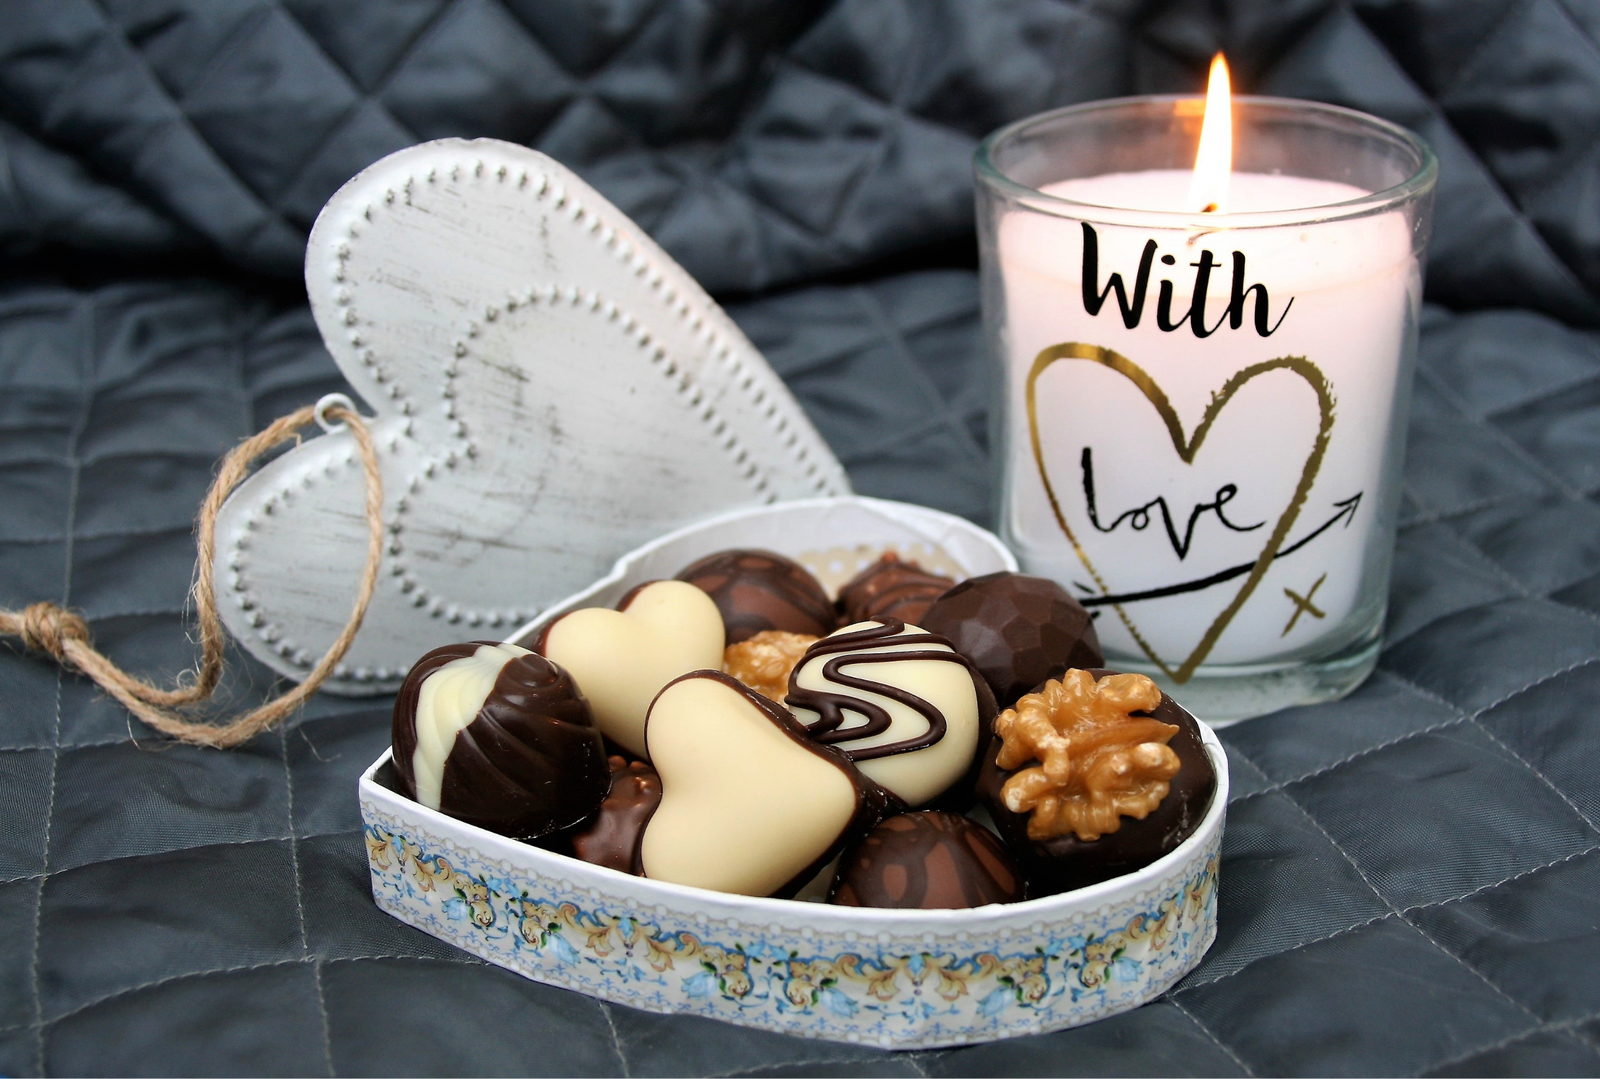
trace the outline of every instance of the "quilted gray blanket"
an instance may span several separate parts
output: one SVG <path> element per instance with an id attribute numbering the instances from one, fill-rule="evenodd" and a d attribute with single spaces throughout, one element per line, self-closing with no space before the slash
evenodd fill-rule
<path id="1" fill-rule="evenodd" d="M 1167 1074 L 1600 1074 L 1600 397 L 1600 5 L 1593 0 L 339 0 L 9 0 L 0 11 L 0 382 L 0 604 L 51 599 L 84 611 L 102 648 L 128 669 L 167 679 L 193 661 L 186 614 L 194 513 L 219 453 L 275 417 L 342 385 L 312 326 L 298 280 L 306 230 L 326 197 L 367 162 L 423 138 L 489 135 L 535 146 L 574 166 L 715 291 L 788 381 L 865 493 L 923 502 L 983 520 L 990 511 L 969 169 L 975 141 L 1002 122 L 1052 106 L 1131 92 L 1197 90 L 1211 52 L 1225 47 L 1242 89 L 1349 104 L 1410 126 L 1433 143 L 1442 165 L 1398 557 L 1381 670 L 1346 701 L 1264 717 L 1226 731 L 1234 784 L 1221 880 L 1219 937 L 1203 965 L 1158 1003 L 1078 1030 L 957 1050 L 897 1056 L 612 1007 L 481 964 L 373 909 L 359 830 L 354 777 L 387 743 L 388 701 L 317 700 L 292 725 L 230 753 L 175 746 L 150 736 L 87 682 L 13 646 L 0 653 L 0 1074 Z M 234 655 L 233 703 L 270 692 L 270 674 Z"/>

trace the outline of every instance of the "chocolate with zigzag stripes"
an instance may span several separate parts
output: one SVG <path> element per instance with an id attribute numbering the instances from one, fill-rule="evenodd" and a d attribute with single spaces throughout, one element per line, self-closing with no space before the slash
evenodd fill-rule
<path id="1" fill-rule="evenodd" d="M 962 780 L 973 764 L 980 738 L 994 715 L 992 694 L 969 660 L 955 651 L 947 640 L 891 617 L 850 625 L 814 643 L 791 674 L 786 703 L 814 740 L 841 750 L 862 772 L 913 807 L 928 805 Z"/>

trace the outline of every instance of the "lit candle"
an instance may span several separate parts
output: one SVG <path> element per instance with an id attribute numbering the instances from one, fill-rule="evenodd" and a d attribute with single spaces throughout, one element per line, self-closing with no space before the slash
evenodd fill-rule
<path id="1" fill-rule="evenodd" d="M 1426 204 L 1373 198 L 1372 173 L 1332 136 L 1314 131 L 1301 149 L 1287 130 L 1297 109 L 1344 120 L 1352 114 L 1311 105 L 1251 103 L 1273 115 L 1254 124 L 1255 159 L 1279 170 L 1233 171 L 1226 67 L 1217 57 L 1193 168 L 1131 168 L 1036 182 L 1038 192 L 989 201 L 984 214 L 987 319 L 1004 366 L 1002 533 L 1029 571 L 1057 579 L 1097 612 L 1100 641 L 1121 666 L 1150 669 L 1203 711 L 1224 719 L 1349 690 L 1374 662 L 1392 545 L 1402 413 L 1414 348 Z M 1145 100 L 1145 108 L 1167 109 L 1172 123 L 1194 125 L 1191 102 Z M 1147 125 L 1127 133 L 1135 147 L 1155 139 Z M 1113 148 L 1101 154 L 1113 164 L 1139 154 Z M 1333 684 L 1308 656 L 1339 668 Z"/>

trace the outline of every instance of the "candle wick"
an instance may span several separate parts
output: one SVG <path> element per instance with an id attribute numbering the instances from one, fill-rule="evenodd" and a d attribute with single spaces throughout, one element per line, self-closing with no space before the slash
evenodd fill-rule
<path id="1" fill-rule="evenodd" d="M 1200 211 L 1203 213 L 1210 213 L 1218 211 L 1218 204 L 1215 202 L 1210 202 Z"/>

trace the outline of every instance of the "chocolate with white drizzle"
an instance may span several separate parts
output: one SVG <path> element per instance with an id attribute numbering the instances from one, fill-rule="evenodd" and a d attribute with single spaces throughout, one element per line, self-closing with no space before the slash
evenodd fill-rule
<path id="1" fill-rule="evenodd" d="M 791 675 L 787 703 L 815 741 L 840 749 L 862 772 L 912 806 L 927 805 L 958 782 L 973 764 L 981 731 L 986 731 L 994 713 L 991 693 L 968 659 L 955 652 L 947 640 L 890 617 L 848 626 L 813 644 Z M 851 714 L 861 717 L 861 722 L 844 725 Z"/>

